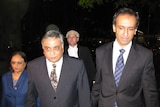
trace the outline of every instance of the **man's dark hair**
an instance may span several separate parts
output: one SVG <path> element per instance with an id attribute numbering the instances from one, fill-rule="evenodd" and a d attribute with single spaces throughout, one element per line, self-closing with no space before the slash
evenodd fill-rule
<path id="1" fill-rule="evenodd" d="M 136 27 L 137 29 L 139 25 L 139 19 L 140 21 L 138 12 L 136 12 L 133 10 L 129 8 L 124 8 L 126 7 L 119 9 L 118 12 L 115 13 L 113 17 L 113 21 L 112 24 L 115 25 L 116 25 L 116 21 L 117 17 L 121 14 L 128 14 L 136 17 L 137 22 Z"/>

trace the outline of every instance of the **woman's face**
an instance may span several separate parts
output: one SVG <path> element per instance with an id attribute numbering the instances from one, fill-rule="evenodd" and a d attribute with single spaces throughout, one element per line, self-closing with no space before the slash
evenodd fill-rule
<path id="1" fill-rule="evenodd" d="M 22 57 L 18 54 L 15 54 L 17 55 L 12 56 L 10 64 L 11 64 L 11 69 L 12 67 L 13 72 L 22 72 L 25 68 L 26 67 L 26 63 Z"/>

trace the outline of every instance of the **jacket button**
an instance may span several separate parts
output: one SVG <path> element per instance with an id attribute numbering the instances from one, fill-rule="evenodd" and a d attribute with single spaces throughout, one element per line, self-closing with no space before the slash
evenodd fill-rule
<path id="1" fill-rule="evenodd" d="M 17 87 L 14 87 L 15 90 L 17 90 Z"/>

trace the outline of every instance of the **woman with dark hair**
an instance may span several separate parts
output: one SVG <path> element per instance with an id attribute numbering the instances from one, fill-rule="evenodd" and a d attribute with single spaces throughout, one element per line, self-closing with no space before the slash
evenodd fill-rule
<path id="1" fill-rule="evenodd" d="M 1 107 L 24 107 L 25 96 L 28 89 L 28 77 L 27 73 L 25 69 L 27 64 L 27 58 L 25 53 L 20 51 L 16 51 L 11 55 L 10 62 L 10 66 L 11 70 L 3 75 L 2 78 L 2 87 L 3 91 L 2 96 Z"/>

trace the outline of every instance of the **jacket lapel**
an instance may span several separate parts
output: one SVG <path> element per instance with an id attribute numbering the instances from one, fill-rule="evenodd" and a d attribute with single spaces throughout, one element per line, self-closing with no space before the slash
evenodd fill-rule
<path id="1" fill-rule="evenodd" d="M 15 89 L 15 94 L 23 93 L 23 91 L 28 90 L 23 87 L 27 87 L 26 86 L 25 82 L 26 83 L 28 79 L 27 72 L 24 70 L 20 76 L 18 80 L 16 85 L 17 89 L 16 91 Z"/>
<path id="2" fill-rule="evenodd" d="M 123 75 L 122 73 L 121 79 L 119 83 L 119 87 L 120 86 L 124 83 L 125 83 L 127 75 L 131 74 L 130 73 L 130 69 L 132 69 L 132 65 L 134 65 L 136 61 L 135 62 L 136 58 L 136 54 L 135 45 L 133 44 L 130 51 L 127 59 L 126 64 L 124 68 Z"/>
<path id="3" fill-rule="evenodd" d="M 67 79 L 65 78 L 69 77 L 66 75 L 69 75 L 68 70 L 69 72 L 68 68 L 69 70 L 69 65 L 66 60 L 68 59 L 65 57 L 65 54 L 63 57 L 63 62 L 61 70 L 61 74 L 60 75 L 58 84 L 57 89 L 56 93 L 57 92 L 65 91 L 64 90 L 64 84 L 67 84 L 63 82 L 68 82 L 66 81 Z"/>
<path id="4" fill-rule="evenodd" d="M 52 92 L 50 93 L 55 93 L 55 92 L 51 84 L 51 83 L 48 73 L 46 61 L 45 57 L 43 57 L 40 68 L 41 68 L 41 73 L 40 73 L 42 77 L 41 77 L 45 82 L 43 83 L 47 85 L 44 86 L 49 86 L 48 91 Z"/>
<path id="5" fill-rule="evenodd" d="M 107 57 L 103 59 L 105 60 L 107 65 L 106 66 L 108 67 L 108 71 L 110 71 L 110 74 L 113 78 L 114 79 L 113 73 L 113 69 L 112 65 L 113 67 L 112 60 L 113 46 L 113 41 L 110 45 L 109 43 L 109 47 L 110 48 L 106 49 L 104 57 L 105 56 Z"/>
<path id="6" fill-rule="evenodd" d="M 103 65 L 102 68 L 103 66 L 102 70 L 105 70 L 101 72 L 105 74 L 102 75 L 108 75 L 113 79 L 111 80 L 113 83 L 114 84 L 113 68 L 112 67 L 113 63 L 112 65 L 112 60 L 113 46 L 113 42 L 108 44 L 104 47 L 106 48 L 103 54 L 101 55 L 105 57 L 102 58 L 101 65 Z"/>

